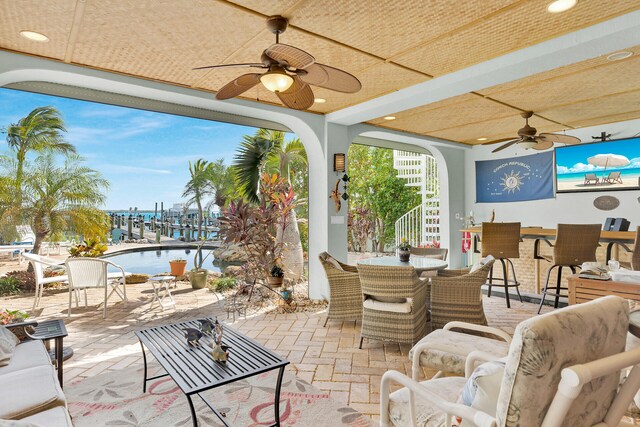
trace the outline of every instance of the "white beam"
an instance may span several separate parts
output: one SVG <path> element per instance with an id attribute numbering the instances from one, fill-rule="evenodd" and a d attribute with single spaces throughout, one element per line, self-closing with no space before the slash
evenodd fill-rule
<path id="1" fill-rule="evenodd" d="M 413 86 L 328 114 L 327 121 L 338 124 L 351 125 L 406 110 L 511 81 L 616 51 L 630 48 L 640 44 L 640 11 L 635 11 L 601 23 L 537 44 Z"/>

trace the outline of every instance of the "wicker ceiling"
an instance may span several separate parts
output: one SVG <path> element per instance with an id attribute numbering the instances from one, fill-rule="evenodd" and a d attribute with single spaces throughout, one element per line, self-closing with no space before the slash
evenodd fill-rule
<path id="1" fill-rule="evenodd" d="M 638 0 L 617 0 L 613 2 L 582 0 L 569 12 L 553 15 L 546 12 L 547 0 L 499 0 L 471 2 L 396 0 L 136 0 L 23 0 L 0 2 L 0 48 L 213 92 L 245 70 L 240 69 L 193 71 L 193 67 L 218 63 L 257 62 L 262 51 L 275 40 L 264 26 L 264 16 L 281 14 L 289 18 L 291 25 L 280 41 L 302 48 L 313 54 L 318 62 L 342 68 L 356 75 L 363 82 L 363 89 L 355 94 L 343 94 L 314 87 L 315 96 L 327 99 L 326 103 L 314 105 L 311 110 L 320 113 L 335 111 L 603 21 L 639 8 Z M 478 137 L 509 137 L 522 125 L 519 110 L 532 109 L 540 115 L 532 119 L 532 124 L 545 131 L 640 117 L 638 99 L 639 79 L 630 77 L 640 75 L 640 49 L 634 49 L 636 56 L 614 63 L 598 58 L 483 90 L 480 94 L 468 94 L 399 113 L 396 121 L 372 120 L 371 124 L 468 143 L 475 143 Z M 259 86 L 242 95 L 248 99 L 280 104 L 274 94 Z M 39 31 L 50 37 L 49 43 L 36 43 L 18 36 L 21 30 Z"/>

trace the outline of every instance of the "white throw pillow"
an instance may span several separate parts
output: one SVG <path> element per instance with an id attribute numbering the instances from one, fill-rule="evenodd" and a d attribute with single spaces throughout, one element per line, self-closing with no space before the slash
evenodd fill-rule
<path id="1" fill-rule="evenodd" d="M 469 274 L 473 273 L 477 271 L 483 267 L 485 265 L 491 261 L 495 260 L 495 258 L 491 255 L 489 255 L 484 258 L 478 263 L 473 265 L 472 266 L 469 272 Z"/>
<path id="2" fill-rule="evenodd" d="M 483 363 L 476 368 L 467 381 L 462 391 L 459 401 L 465 405 L 469 406 L 493 416 L 496 416 L 496 408 L 505 366 L 505 358 L 499 360 Z M 463 420 L 460 427 L 467 427 L 476 425 L 471 421 L 467 420 Z"/>
<path id="3" fill-rule="evenodd" d="M 3 326 L 0 326 L 0 366 L 4 366 L 8 365 L 15 349 L 16 345 L 19 344 L 19 340 L 10 330 Z"/>

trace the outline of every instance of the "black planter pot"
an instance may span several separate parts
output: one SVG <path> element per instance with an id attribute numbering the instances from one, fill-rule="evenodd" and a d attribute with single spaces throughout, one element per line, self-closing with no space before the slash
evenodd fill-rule
<path id="1" fill-rule="evenodd" d="M 399 253 L 399 258 L 401 262 L 409 262 L 410 256 L 410 251 L 406 251 L 400 250 Z"/>

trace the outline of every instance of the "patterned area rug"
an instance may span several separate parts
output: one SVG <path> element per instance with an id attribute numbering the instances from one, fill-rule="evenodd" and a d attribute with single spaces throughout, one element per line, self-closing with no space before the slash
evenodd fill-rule
<path id="1" fill-rule="evenodd" d="M 117 426 L 168 426 L 192 426 L 192 421 L 186 397 L 168 376 L 148 382 L 147 393 L 142 394 L 142 367 L 125 369 L 114 373 L 104 374 L 78 381 L 64 388 L 74 426 L 78 427 Z M 282 385 L 280 407 L 282 426 L 344 426 L 371 427 L 369 418 L 349 407 L 332 400 L 329 396 L 289 372 L 285 372 Z M 254 427 L 270 425 L 274 422 L 273 400 L 277 371 L 273 371 L 205 392 L 204 396 L 218 411 L 226 413 L 226 421 L 233 426 L 249 426 Z M 195 395 L 193 399 L 200 426 L 223 426 L 214 413 Z M 150 376 L 157 372 L 157 368 L 150 372 Z"/>

